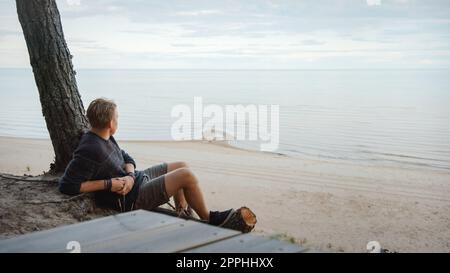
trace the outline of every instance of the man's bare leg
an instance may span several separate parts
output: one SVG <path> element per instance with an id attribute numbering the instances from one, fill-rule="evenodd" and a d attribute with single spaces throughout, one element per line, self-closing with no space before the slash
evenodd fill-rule
<path id="1" fill-rule="evenodd" d="M 187 208 L 188 204 L 185 197 L 183 189 L 181 189 L 173 196 L 174 198 L 175 206 L 177 210 L 179 210 Z M 167 164 L 168 166 L 167 172 L 171 172 L 177 169 L 184 168 L 188 168 L 188 165 L 184 162 L 178 161 L 180 162 L 172 162 Z"/>
<path id="2" fill-rule="evenodd" d="M 166 191 L 169 198 L 178 194 L 180 190 L 183 190 L 183 195 L 185 198 L 185 200 L 192 208 L 202 220 L 209 220 L 209 212 L 204 201 L 202 193 L 198 184 L 198 180 L 197 179 L 190 169 L 183 167 L 174 170 L 165 174 L 165 183 Z"/>

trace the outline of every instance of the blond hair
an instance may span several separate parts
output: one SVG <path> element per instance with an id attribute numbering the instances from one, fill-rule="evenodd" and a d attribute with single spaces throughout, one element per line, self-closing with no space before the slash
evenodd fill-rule
<path id="1" fill-rule="evenodd" d="M 116 106 L 114 101 L 104 98 L 99 98 L 92 101 L 89 106 L 87 110 L 87 117 L 92 128 L 103 129 L 107 127 L 109 123 L 114 117 Z"/>

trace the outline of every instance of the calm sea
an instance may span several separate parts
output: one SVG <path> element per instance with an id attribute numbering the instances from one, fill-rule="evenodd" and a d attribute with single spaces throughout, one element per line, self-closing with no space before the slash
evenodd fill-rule
<path id="1" fill-rule="evenodd" d="M 174 105 L 181 104 L 193 105 L 194 96 L 203 97 L 203 103 L 223 105 L 232 104 L 280 104 L 280 145 L 276 152 L 294 156 L 320 159 L 326 158 L 375 164 L 446 169 L 450 169 L 450 70 L 295 70 L 276 70 L 272 71 L 246 70 L 231 71 L 225 70 L 77 70 L 77 84 L 86 108 L 93 98 L 104 96 L 113 99 L 118 103 L 120 112 L 118 140 L 171 140 L 171 127 L 176 118 L 171 117 L 171 111 Z M 41 112 L 38 94 L 31 70 L 25 69 L 0 69 L 0 135 L 31 138 L 49 138 Z M 247 148 L 259 147 L 255 143 L 240 142 L 232 144 Z"/>

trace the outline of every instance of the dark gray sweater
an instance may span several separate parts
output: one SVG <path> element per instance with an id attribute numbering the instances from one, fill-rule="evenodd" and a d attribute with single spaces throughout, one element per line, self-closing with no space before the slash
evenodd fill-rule
<path id="1" fill-rule="evenodd" d="M 59 182 L 59 190 L 63 193 L 71 195 L 75 195 L 80 193 L 81 183 L 90 180 L 100 180 L 118 177 L 126 176 L 127 174 L 124 168 L 126 163 L 130 163 L 137 167 L 134 159 L 119 147 L 112 135 L 107 141 L 94 133 L 89 131 L 82 136 L 78 146 L 74 153 L 72 158 Z M 95 199 L 98 206 L 119 209 L 118 200 L 123 200 L 123 196 L 109 191 L 95 191 Z M 129 210 L 132 203 L 136 200 L 141 183 L 143 179 L 143 171 L 135 171 L 136 178 L 133 188 L 125 197 L 127 210 Z"/>

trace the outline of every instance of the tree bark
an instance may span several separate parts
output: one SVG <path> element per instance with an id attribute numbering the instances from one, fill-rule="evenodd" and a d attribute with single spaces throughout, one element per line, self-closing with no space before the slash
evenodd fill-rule
<path id="1" fill-rule="evenodd" d="M 77 86 L 72 61 L 72 57 L 67 46 L 64 36 L 59 12 L 55 0 L 16 0 L 17 11 L 20 23 L 22 27 L 28 50 L 36 84 L 38 89 L 43 113 L 55 153 L 55 160 L 50 167 L 51 171 L 55 173 L 62 172 L 71 159 L 73 151 L 77 147 L 81 133 L 88 127 L 88 123 L 83 105 Z"/>

